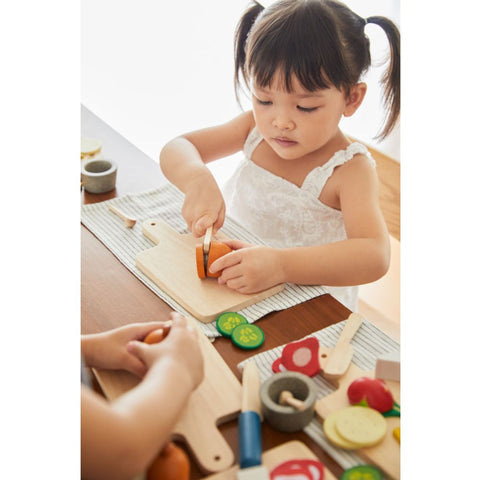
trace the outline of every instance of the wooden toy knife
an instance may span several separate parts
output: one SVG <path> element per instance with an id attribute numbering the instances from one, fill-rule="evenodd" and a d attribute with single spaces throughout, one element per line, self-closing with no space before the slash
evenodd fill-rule
<path id="1" fill-rule="evenodd" d="M 362 316 L 357 313 L 352 313 L 348 318 L 337 342 L 337 343 L 331 352 L 323 370 L 323 375 L 328 379 L 335 380 L 344 375 L 352 359 L 354 351 L 352 346 L 349 343 L 362 323 Z"/>
<path id="2" fill-rule="evenodd" d="M 239 419 L 239 443 L 240 469 L 237 473 L 237 480 L 269 480 L 269 475 L 268 471 L 262 463 L 261 422 L 261 404 L 259 392 L 261 384 L 259 373 L 254 361 L 251 361 L 244 366 L 242 378 L 243 387 L 242 410 Z"/>
<path id="3" fill-rule="evenodd" d="M 204 270 L 206 274 L 207 270 L 208 258 L 211 244 L 213 231 L 213 226 L 211 226 L 207 228 L 204 238 L 203 243 L 203 254 Z"/>

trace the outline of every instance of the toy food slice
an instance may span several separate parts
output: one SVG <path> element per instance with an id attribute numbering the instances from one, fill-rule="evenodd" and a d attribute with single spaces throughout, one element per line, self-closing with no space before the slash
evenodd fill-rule
<path id="1" fill-rule="evenodd" d="M 387 424 L 385 418 L 377 411 L 368 407 L 356 406 L 352 406 L 342 410 L 338 414 L 336 418 L 336 428 L 339 435 L 348 441 L 364 447 L 372 446 L 380 442 L 387 432 Z"/>
<path id="2" fill-rule="evenodd" d="M 288 460 L 276 466 L 270 473 L 270 480 L 285 480 L 290 479 L 320 480 L 324 480 L 324 466 L 319 460 L 301 459 L 296 459 L 292 460 Z"/>
<path id="3" fill-rule="evenodd" d="M 220 332 L 222 336 L 229 337 L 231 336 L 233 330 L 238 326 L 242 324 L 248 324 L 247 319 L 242 315 L 236 312 L 224 312 L 217 317 L 216 324 L 216 329 Z"/>
<path id="4" fill-rule="evenodd" d="M 336 425 L 337 419 L 342 410 L 332 413 L 325 418 L 323 425 L 323 429 L 326 436 L 329 441 L 336 446 L 345 449 L 350 450 L 354 450 L 362 447 L 362 445 L 348 440 L 343 437 L 338 433 Z"/>
<path id="5" fill-rule="evenodd" d="M 208 277 L 212 278 L 216 278 L 220 276 L 221 272 L 211 273 L 209 269 L 211 265 L 214 261 L 232 251 L 233 250 L 224 243 L 212 241 L 211 243 L 207 261 L 205 261 L 203 250 L 203 244 L 201 244 L 196 246 L 196 261 L 197 273 L 200 278 L 204 278 Z"/>
<path id="6" fill-rule="evenodd" d="M 299 372 L 309 376 L 315 376 L 320 370 L 320 366 L 318 357 L 319 345 L 318 339 L 314 337 L 308 337 L 299 341 L 289 343 L 284 348 L 282 352 L 281 361 L 282 364 L 287 370 Z"/>
<path id="7" fill-rule="evenodd" d="M 373 480 L 382 480 L 383 476 L 381 472 L 376 468 L 370 465 L 358 465 L 345 470 L 343 473 L 340 480 L 360 480 L 364 479 Z"/>
<path id="8" fill-rule="evenodd" d="M 231 336 L 233 343 L 239 347 L 245 349 L 253 349 L 258 347 L 263 344 L 265 336 L 262 330 L 258 326 L 249 324 L 241 324 L 232 330 Z"/>

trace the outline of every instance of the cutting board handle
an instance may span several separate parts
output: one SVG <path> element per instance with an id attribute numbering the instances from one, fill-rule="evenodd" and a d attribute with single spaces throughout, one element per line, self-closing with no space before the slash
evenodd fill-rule
<path id="1" fill-rule="evenodd" d="M 197 463 L 203 472 L 207 473 L 218 472 L 226 469 L 233 465 L 235 458 L 232 450 L 216 426 L 202 424 L 201 417 L 199 415 L 197 427 L 194 431 L 190 430 L 188 433 L 188 438 L 186 438 L 179 432 L 175 433 L 173 438 L 186 442 Z"/>
<path id="2" fill-rule="evenodd" d="M 156 219 L 146 219 L 142 224 L 142 233 L 157 245 L 160 243 L 161 238 L 172 234 L 172 231 L 175 235 L 179 235 L 176 231 L 163 221 Z M 166 235 L 165 232 L 169 232 Z"/>

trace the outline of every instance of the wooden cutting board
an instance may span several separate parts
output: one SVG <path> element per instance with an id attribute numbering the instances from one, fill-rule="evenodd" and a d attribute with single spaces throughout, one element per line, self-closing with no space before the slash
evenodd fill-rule
<path id="1" fill-rule="evenodd" d="M 353 451 L 363 458 L 367 463 L 374 464 L 392 478 L 396 480 L 400 480 L 400 445 L 393 435 L 393 429 L 400 426 L 400 417 L 387 417 L 387 434 L 378 445 Z M 347 390 L 352 381 L 360 377 L 367 376 L 373 378 L 375 377 L 374 371 L 364 371 L 351 362 L 344 376 L 337 380 L 338 387 L 336 391 L 329 395 L 317 401 L 315 408 L 316 412 L 322 421 L 331 413 L 345 408 L 350 406 L 347 394 Z M 397 403 L 401 405 L 400 400 L 400 382 L 386 381 Z M 325 364 L 331 349 L 321 346 L 319 354 L 321 363 Z"/>
<path id="2" fill-rule="evenodd" d="M 216 426 L 237 417 L 241 409 L 242 388 L 240 383 L 222 358 L 205 335 L 198 329 L 198 335 L 204 358 L 204 367 L 205 377 L 201 384 L 191 395 L 186 407 L 173 431 L 172 439 L 181 441 L 187 444 L 201 469 L 206 473 L 222 471 L 234 464 L 235 455 Z M 138 379 L 133 375 L 126 372 L 111 371 L 97 369 L 95 373 L 103 391 L 108 399 L 112 400 L 138 384 Z M 196 327 L 194 319 L 189 319 L 191 325 Z"/>
<path id="3" fill-rule="evenodd" d="M 236 292 L 223 285 L 219 285 L 216 278 L 201 279 L 197 276 L 195 247 L 203 241 L 190 234 L 179 234 L 164 222 L 156 219 L 145 220 L 142 226 L 143 234 L 158 245 L 152 248 L 139 253 L 136 257 L 136 265 L 144 273 L 166 293 L 179 303 L 193 316 L 201 322 L 209 323 L 215 320 L 219 314 L 228 311 L 237 311 L 262 300 L 282 290 L 284 285 L 279 285 L 262 292 L 247 295 Z"/>
<path id="4" fill-rule="evenodd" d="M 267 468 L 270 471 L 278 465 L 288 460 L 303 459 L 319 460 L 306 445 L 299 441 L 290 441 L 263 453 L 262 458 L 262 462 Z M 236 474 L 239 469 L 237 465 L 227 470 L 207 477 L 202 480 L 237 480 Z M 336 480 L 336 478 L 325 466 L 324 471 L 324 480 Z"/>

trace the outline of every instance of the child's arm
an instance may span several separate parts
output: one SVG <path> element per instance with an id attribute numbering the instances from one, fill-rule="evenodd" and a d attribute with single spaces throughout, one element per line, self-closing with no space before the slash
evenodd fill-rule
<path id="1" fill-rule="evenodd" d="M 160 154 L 160 164 L 163 172 L 169 181 L 178 187 L 185 195 L 182 214 L 186 221 L 189 229 L 197 236 L 203 235 L 208 226 L 213 225 L 216 232 L 223 224 L 225 215 L 225 206 L 222 194 L 210 170 L 206 167 L 207 163 L 232 154 L 241 150 L 248 134 L 254 123 L 252 112 L 246 112 L 227 123 L 213 127 L 189 133 L 174 139 L 165 145 Z"/>
<path id="2" fill-rule="evenodd" d="M 358 158 L 352 160 L 337 170 L 331 178 L 336 200 L 343 213 L 347 236 L 346 240 L 323 245 L 280 249 L 259 246 L 244 248 L 242 242 L 227 242 L 235 251 L 215 261 L 209 269 L 213 272 L 223 270 L 219 281 L 242 293 L 250 293 L 260 291 L 280 283 L 289 282 L 306 285 L 313 284 L 333 286 L 357 285 L 374 281 L 384 275 L 388 269 L 390 254 L 389 236 L 378 203 L 378 181 L 375 170 L 364 159 Z"/>
<path id="3" fill-rule="evenodd" d="M 86 388 L 82 388 L 81 424 L 82 446 L 82 475 L 86 478 L 130 479 L 145 470 L 168 440 L 171 432 L 192 391 L 199 385 L 203 376 L 203 359 L 197 339 L 197 332 L 187 325 L 184 318 L 175 318 L 168 337 L 159 344 L 148 345 L 138 341 L 129 342 L 128 350 L 146 365 L 148 372 L 137 386 L 110 403 Z"/>

